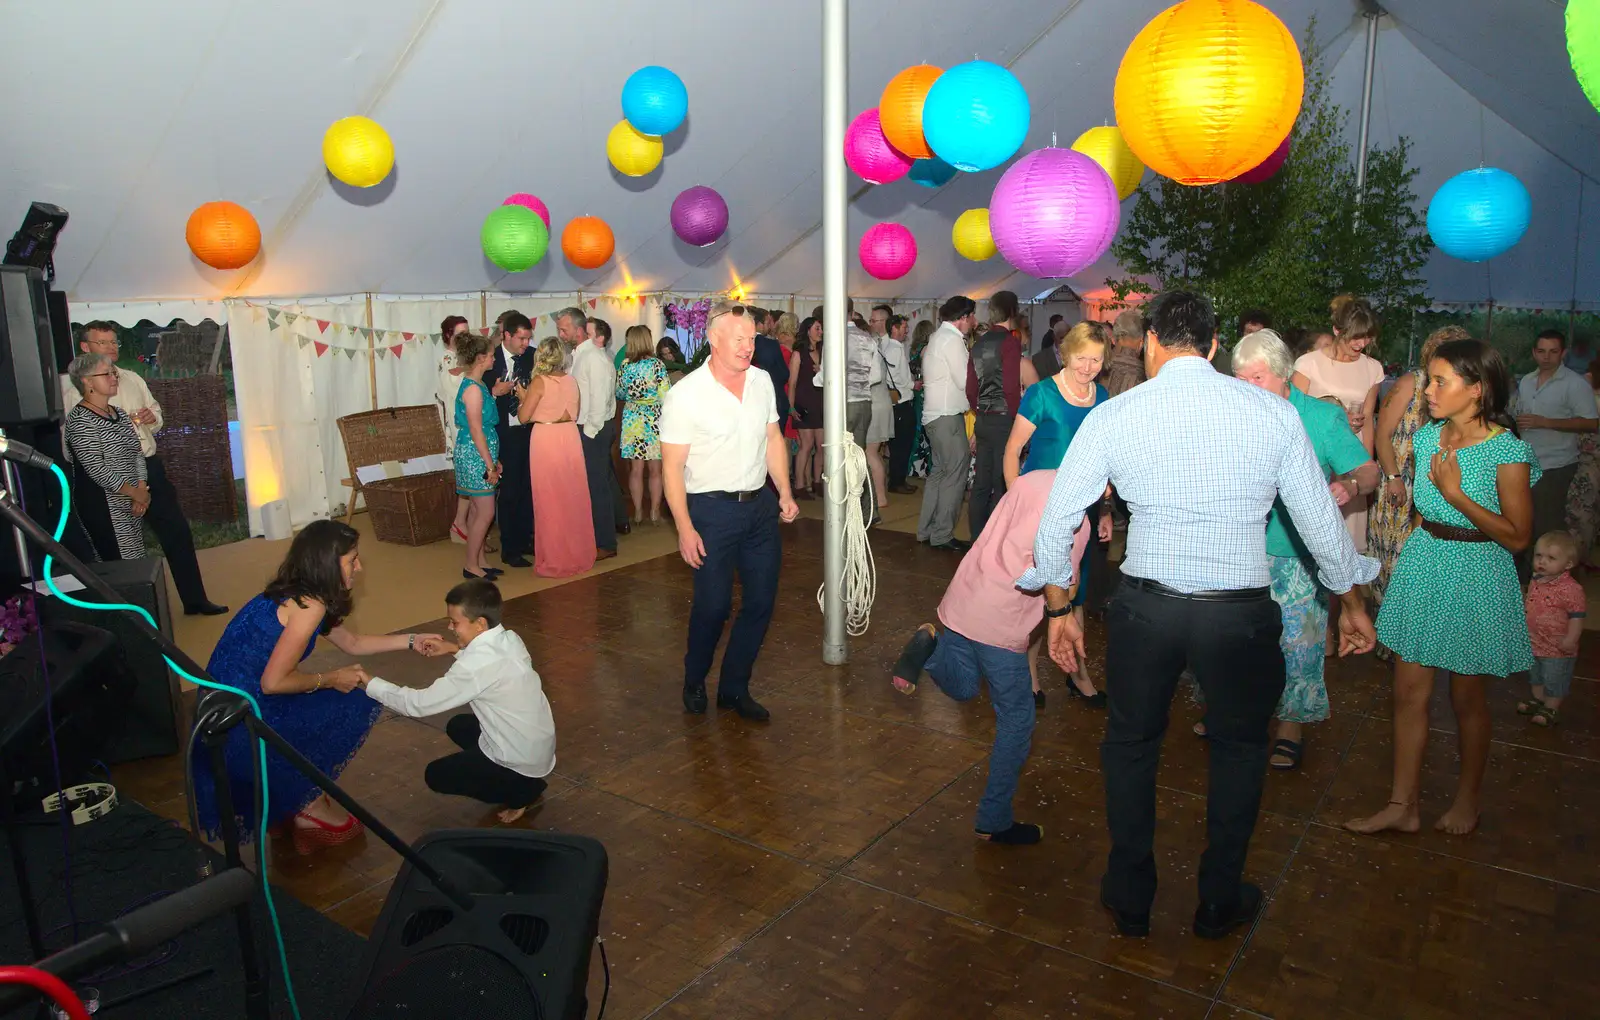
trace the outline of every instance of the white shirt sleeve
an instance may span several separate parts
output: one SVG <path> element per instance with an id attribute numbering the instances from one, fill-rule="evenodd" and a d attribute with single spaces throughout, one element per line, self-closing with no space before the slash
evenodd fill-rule
<path id="1" fill-rule="evenodd" d="M 693 441 L 694 431 L 692 416 L 684 401 L 693 399 L 692 387 L 684 388 L 683 383 L 689 381 L 687 376 L 678 385 L 668 390 L 663 406 L 659 427 L 659 438 L 661 442 L 676 445 L 688 445 Z"/>
<path id="2" fill-rule="evenodd" d="M 377 677 L 371 678 L 365 690 L 368 696 L 399 714 L 414 718 L 429 716 L 457 708 L 470 702 L 490 686 L 492 678 L 475 675 L 458 660 L 445 675 L 426 688 L 417 689 L 402 687 Z"/>

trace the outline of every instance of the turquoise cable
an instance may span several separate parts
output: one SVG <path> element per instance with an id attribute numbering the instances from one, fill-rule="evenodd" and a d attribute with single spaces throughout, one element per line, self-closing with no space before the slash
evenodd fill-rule
<path id="1" fill-rule="evenodd" d="M 290 1007 L 295 1020 L 300 1020 L 300 1014 L 289 969 L 283 936 L 266 870 L 265 855 L 262 855 L 260 876 L 273 930 Z M 69 605 L 97 611 L 129 610 L 139 613 L 154 629 L 157 623 L 143 607 L 126 603 L 114 604 L 85 602 L 74 598 L 60 590 L 51 573 L 53 557 L 47 553 L 43 566 L 44 577 L 51 593 Z M 163 656 L 169 667 L 182 677 L 199 686 L 228 692 L 245 698 L 256 718 L 261 719 L 260 707 L 255 698 L 243 690 L 191 675 L 169 657 Z M 257 838 L 264 840 L 267 826 L 269 798 L 265 742 L 257 738 L 258 758 L 261 780 L 262 811 Z M 61 484 L 63 508 L 52 537 L 59 542 L 64 533 L 70 511 L 70 486 L 64 470 L 52 463 L 51 470 Z"/>

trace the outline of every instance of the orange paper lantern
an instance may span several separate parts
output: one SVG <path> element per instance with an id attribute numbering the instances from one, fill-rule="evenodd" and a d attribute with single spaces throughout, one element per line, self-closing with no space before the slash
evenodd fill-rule
<path id="1" fill-rule="evenodd" d="M 250 212 L 234 202 L 215 201 L 203 204 L 193 211 L 186 224 L 186 240 L 192 252 L 201 262 L 215 269 L 230 270 L 241 268 L 254 259 L 260 250 L 261 235 L 258 223 Z"/>
<path id="2" fill-rule="evenodd" d="M 882 93 L 878 109 L 883 133 L 893 147 L 900 152 L 915 159 L 927 159 L 934 155 L 923 136 L 922 123 L 923 104 L 930 89 L 943 72 L 941 68 L 923 64 L 904 69 L 891 79 Z"/>
<path id="3" fill-rule="evenodd" d="M 1251 0 L 1185 0 L 1156 16 L 1132 41 L 1117 73 L 1114 96 L 1117 124 L 1133 153 L 1153 171 L 1184 184 L 1205 185 L 1233 179 L 1264 161 L 1291 131 L 1301 105 L 1304 81 L 1301 57 L 1293 35 L 1275 14 Z"/>
<path id="4" fill-rule="evenodd" d="M 601 219 L 591 216 L 579 216 L 570 221 L 564 228 L 561 242 L 564 255 L 577 267 L 588 270 L 597 269 L 610 259 L 614 251 L 615 241 L 611 228 Z"/>

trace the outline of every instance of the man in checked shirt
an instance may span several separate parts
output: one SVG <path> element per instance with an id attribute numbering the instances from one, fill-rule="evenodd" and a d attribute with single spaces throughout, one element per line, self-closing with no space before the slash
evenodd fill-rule
<path id="1" fill-rule="evenodd" d="M 1018 588 L 1045 591 L 1051 657 L 1070 674 L 1083 654 L 1083 635 L 1068 605 L 1072 535 L 1087 506 L 1101 498 L 1109 481 L 1132 508 L 1122 583 L 1107 612 L 1107 725 L 1101 752 L 1112 846 L 1100 896 L 1124 936 L 1147 936 L 1157 877 L 1153 853 L 1157 769 L 1172 696 L 1187 662 L 1206 696 L 1209 745 L 1208 845 L 1201 859 L 1194 934 L 1215 939 L 1256 917 L 1262 890 L 1241 878 L 1258 811 L 1268 755 L 1269 725 L 1285 683 L 1280 610 L 1270 596 L 1264 525 L 1275 500 L 1281 499 L 1316 562 L 1320 584 L 1341 599 L 1340 655 L 1371 650 L 1376 640 L 1360 589 L 1377 574 L 1378 562 L 1357 554 L 1296 412 L 1287 400 L 1213 370 L 1207 360 L 1215 347 L 1215 314 L 1206 298 L 1176 290 L 1156 297 L 1148 307 L 1144 359 L 1149 381 L 1094 410 L 1085 420 L 1058 472 L 1035 542 L 1035 567 L 1018 579 Z"/>

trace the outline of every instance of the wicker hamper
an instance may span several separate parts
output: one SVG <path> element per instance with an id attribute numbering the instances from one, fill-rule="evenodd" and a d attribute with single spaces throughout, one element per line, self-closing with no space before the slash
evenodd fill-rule
<path id="1" fill-rule="evenodd" d="M 341 417 L 338 423 L 345 447 L 351 477 L 344 481 L 353 488 L 346 520 L 353 515 L 356 494 L 363 495 L 378 540 L 415 546 L 447 539 L 456 508 L 455 476 L 452 470 L 383 479 L 365 484 L 358 479 L 357 468 L 445 453 L 443 425 L 436 404 L 377 409 Z"/>
<path id="2" fill-rule="evenodd" d="M 455 514 L 457 496 L 453 470 L 377 481 L 363 485 L 362 490 L 376 537 L 381 541 L 417 546 L 446 539 Z"/>

